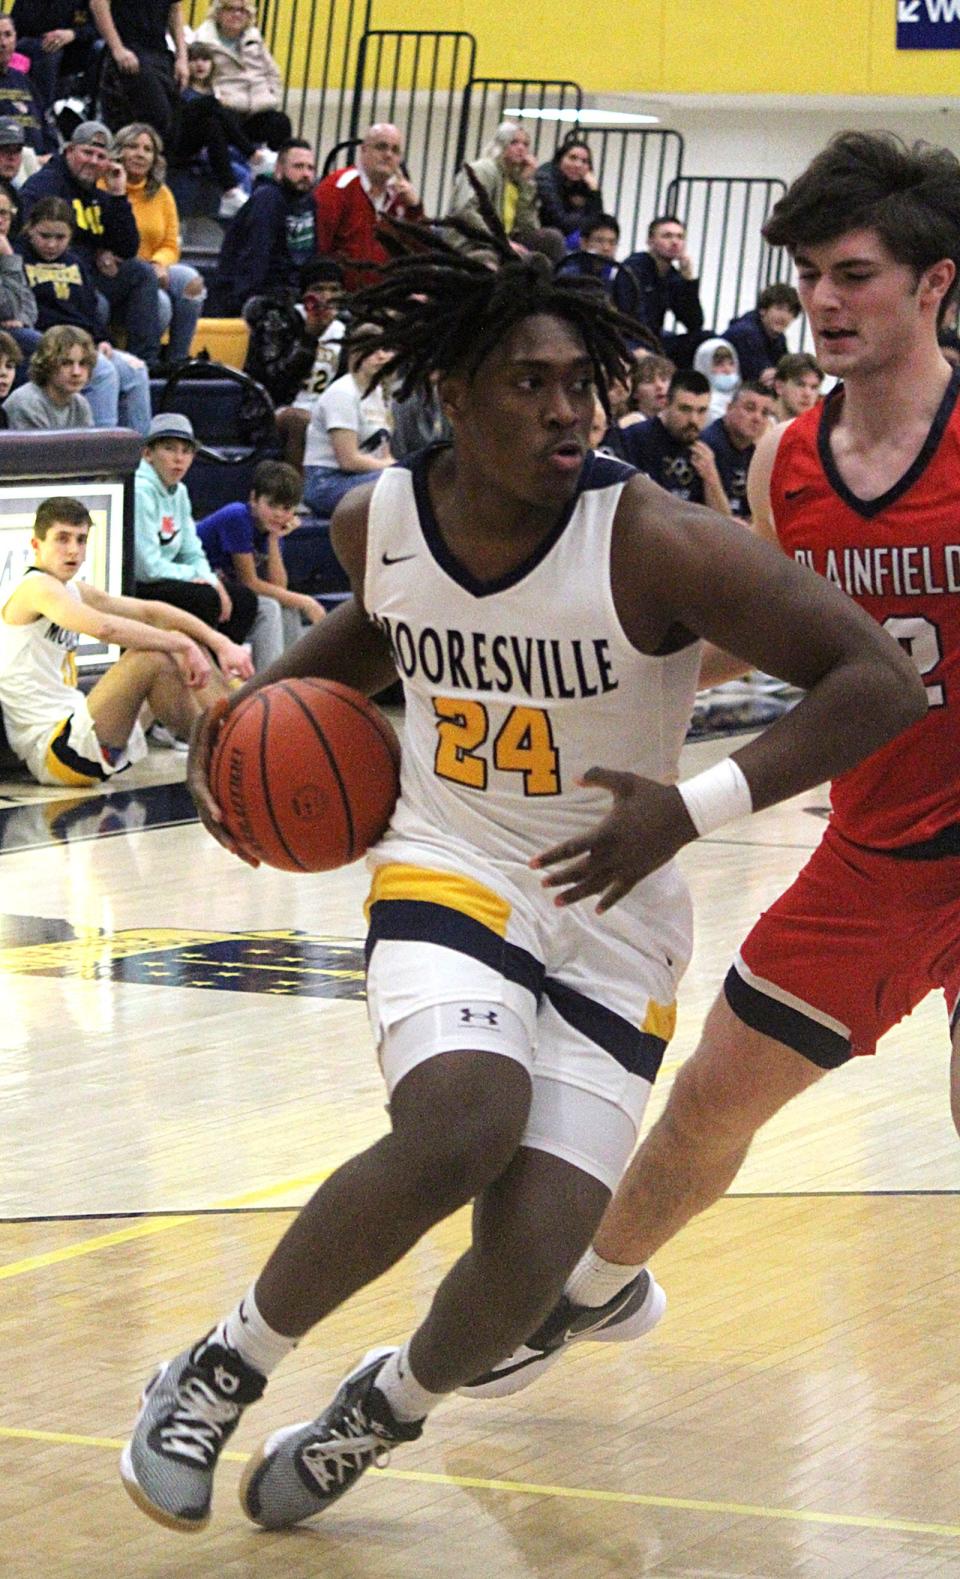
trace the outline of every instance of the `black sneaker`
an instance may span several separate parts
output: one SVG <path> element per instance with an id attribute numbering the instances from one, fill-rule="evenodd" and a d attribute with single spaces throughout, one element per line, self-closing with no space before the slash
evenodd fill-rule
<path id="1" fill-rule="evenodd" d="M 628 1341 L 644 1335 L 658 1323 L 666 1308 L 666 1295 L 649 1271 L 645 1269 L 601 1307 L 590 1307 L 575 1303 L 564 1294 L 548 1317 L 531 1337 L 500 1364 L 456 1390 L 464 1397 L 503 1397 L 525 1389 L 546 1372 L 572 1343 L 584 1340 L 597 1342 Z"/>
<path id="2" fill-rule="evenodd" d="M 323 1511 L 349 1489 L 369 1466 L 385 1467 L 394 1446 L 420 1438 L 424 1421 L 397 1421 L 384 1395 L 376 1388 L 376 1379 L 394 1348 L 373 1349 L 345 1378 L 330 1406 L 315 1420 L 282 1428 L 269 1437 L 249 1461 L 240 1484 L 240 1502 L 249 1518 L 266 1529 L 291 1527 Z"/>
<path id="3" fill-rule="evenodd" d="M 179 1531 L 201 1531 L 209 1522 L 213 1474 L 221 1449 L 235 1429 L 243 1409 L 262 1395 L 267 1380 L 233 1350 L 207 1338 L 161 1367 L 147 1385 L 132 1436 L 122 1452 L 120 1471 L 126 1491 L 142 1510 L 158 1522 Z"/>

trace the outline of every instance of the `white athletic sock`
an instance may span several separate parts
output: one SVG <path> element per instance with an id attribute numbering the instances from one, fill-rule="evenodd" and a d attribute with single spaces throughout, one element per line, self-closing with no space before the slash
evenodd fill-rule
<path id="1" fill-rule="evenodd" d="M 278 1333 L 265 1322 L 257 1306 L 253 1285 L 215 1331 L 216 1340 L 235 1350 L 245 1361 L 264 1376 L 269 1376 L 284 1357 L 295 1347 L 298 1340 Z"/>
<path id="2" fill-rule="evenodd" d="M 601 1306 L 611 1299 L 643 1270 L 643 1265 L 625 1265 L 608 1262 L 598 1255 L 591 1247 L 585 1252 L 569 1277 L 565 1286 L 565 1292 L 573 1302 L 593 1308 Z"/>
<path id="3" fill-rule="evenodd" d="M 396 1418 L 402 1421 L 415 1421 L 423 1418 L 442 1401 L 446 1394 L 431 1392 L 422 1387 L 413 1374 L 409 1361 L 409 1340 L 399 1350 L 389 1356 L 378 1375 L 374 1384 L 387 1400 Z"/>

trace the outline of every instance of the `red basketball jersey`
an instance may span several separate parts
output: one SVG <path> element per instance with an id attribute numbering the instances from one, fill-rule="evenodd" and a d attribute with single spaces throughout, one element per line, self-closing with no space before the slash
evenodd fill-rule
<path id="1" fill-rule="evenodd" d="M 799 417 L 783 432 L 771 479 L 771 505 L 779 539 L 785 551 L 847 592 L 909 652 L 924 679 L 929 700 L 928 716 L 832 784 L 833 823 L 851 841 L 881 849 L 926 841 L 960 818 L 960 370 L 954 373 L 920 454 L 899 482 L 880 498 L 866 502 L 855 497 L 838 473 L 829 444 L 829 431 L 840 409 L 842 389 L 834 390 L 826 402 Z"/>

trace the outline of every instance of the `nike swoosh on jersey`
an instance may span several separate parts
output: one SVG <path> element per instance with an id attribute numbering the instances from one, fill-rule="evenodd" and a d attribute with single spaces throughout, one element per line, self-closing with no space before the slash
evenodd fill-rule
<path id="1" fill-rule="evenodd" d="M 381 556 L 381 561 L 383 565 L 388 566 L 400 563 L 411 559 L 418 556 L 415 554 L 407 554 L 399 556 L 391 556 L 383 552 Z"/>

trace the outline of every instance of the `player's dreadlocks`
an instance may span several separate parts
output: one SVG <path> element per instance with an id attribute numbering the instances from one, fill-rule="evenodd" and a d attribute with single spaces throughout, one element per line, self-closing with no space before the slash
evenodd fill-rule
<path id="1" fill-rule="evenodd" d="M 432 375 L 461 372 L 472 375 L 487 356 L 520 322 L 537 313 L 562 318 L 580 334 L 592 363 L 598 393 L 605 406 L 608 381 L 626 378 L 632 363 L 627 337 L 636 338 L 638 326 L 612 306 L 602 287 L 593 279 L 554 277 L 548 260 L 535 254 L 520 259 L 512 254 L 496 269 L 453 250 L 434 248 L 430 253 L 397 259 L 385 267 L 381 281 L 357 293 L 350 306 L 360 327 L 348 338 L 351 351 L 362 357 L 383 344 L 394 353 L 378 377 L 397 375 L 400 399 L 429 384 Z"/>

